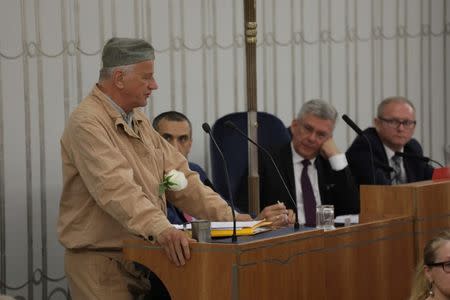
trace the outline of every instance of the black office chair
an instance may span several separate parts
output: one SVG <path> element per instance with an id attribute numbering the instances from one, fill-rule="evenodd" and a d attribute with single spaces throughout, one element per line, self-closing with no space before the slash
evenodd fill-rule
<path id="1" fill-rule="evenodd" d="M 240 129 L 247 134 L 247 112 L 238 112 L 226 115 L 217 120 L 212 127 L 212 133 L 223 152 L 226 160 L 230 176 L 231 190 L 232 196 L 237 209 L 243 212 L 248 212 L 247 178 L 248 176 L 248 144 L 247 140 L 234 130 L 224 125 L 226 121 L 231 121 Z M 258 143 L 264 148 L 289 142 L 291 138 L 288 130 L 280 119 L 273 115 L 265 112 L 257 112 L 258 132 Z M 218 152 L 212 143 L 210 143 L 211 162 L 212 170 L 212 177 L 215 188 L 225 199 L 229 199 L 228 192 L 223 163 Z"/>

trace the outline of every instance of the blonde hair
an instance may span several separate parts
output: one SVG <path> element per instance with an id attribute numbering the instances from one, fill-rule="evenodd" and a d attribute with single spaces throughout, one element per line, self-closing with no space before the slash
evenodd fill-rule
<path id="1" fill-rule="evenodd" d="M 421 261 L 417 266 L 410 298 L 408 300 L 424 300 L 429 296 L 429 292 L 431 285 L 428 281 L 425 275 L 424 267 L 430 264 L 435 263 L 437 250 L 443 246 L 443 244 L 450 241 L 450 231 L 447 230 L 440 233 L 435 237 L 429 241 L 427 243 L 424 248 L 423 257 Z"/>

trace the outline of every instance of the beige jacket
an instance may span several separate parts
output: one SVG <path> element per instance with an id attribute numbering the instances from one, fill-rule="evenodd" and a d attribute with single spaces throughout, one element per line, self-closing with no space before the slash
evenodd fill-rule
<path id="1" fill-rule="evenodd" d="M 133 125 L 134 130 L 127 125 L 121 116 L 112 106 L 105 95 L 95 86 L 90 95 L 86 97 L 71 115 L 61 139 L 61 146 L 63 170 L 63 187 L 57 228 L 60 242 L 67 248 L 120 248 L 123 240 L 138 235 L 146 237 L 157 236 L 171 225 L 166 217 L 166 195 L 158 196 L 158 189 L 164 174 L 174 169 L 184 172 L 189 184 L 184 190 L 177 192 L 167 192 L 167 197 L 178 207 L 189 214 L 197 217 L 212 220 L 231 220 L 231 209 L 220 196 L 202 184 L 196 172 L 189 171 L 187 160 L 154 130 L 143 112 L 135 108 Z"/>

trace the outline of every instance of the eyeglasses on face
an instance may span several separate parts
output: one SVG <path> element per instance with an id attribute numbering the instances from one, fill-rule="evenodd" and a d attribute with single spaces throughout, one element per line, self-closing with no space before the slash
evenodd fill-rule
<path id="1" fill-rule="evenodd" d="M 303 133 L 310 134 L 311 134 L 315 133 L 318 140 L 321 141 L 326 140 L 329 136 L 329 134 L 328 133 L 323 131 L 317 130 L 313 127 L 311 125 L 300 122 L 300 129 Z"/>
<path id="2" fill-rule="evenodd" d="M 444 272 L 446 273 L 450 273 L 450 261 L 444 261 L 446 262 L 442 262 L 427 264 L 427 265 L 431 267 L 440 266 L 441 266 Z"/>
<path id="3" fill-rule="evenodd" d="M 415 127 L 417 122 L 414 120 L 405 120 L 403 121 L 395 119 L 387 119 L 382 117 L 378 117 L 378 118 L 390 127 L 393 128 L 399 128 L 402 124 L 404 128 L 411 129 Z"/>

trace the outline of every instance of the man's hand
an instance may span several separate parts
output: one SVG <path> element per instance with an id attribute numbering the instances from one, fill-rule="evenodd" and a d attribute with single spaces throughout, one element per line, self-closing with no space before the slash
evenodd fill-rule
<path id="1" fill-rule="evenodd" d="M 251 221 L 253 220 L 251 216 L 247 214 L 236 213 L 236 221 Z"/>
<path id="2" fill-rule="evenodd" d="M 331 137 L 326 141 L 324 142 L 321 148 L 320 152 L 323 157 L 327 159 L 328 159 L 333 156 L 338 154 L 341 153 L 339 150 L 332 137 Z"/>
<path id="3" fill-rule="evenodd" d="M 195 242 L 195 240 L 190 238 L 182 231 L 178 230 L 173 227 L 171 227 L 161 232 L 157 238 L 157 242 L 163 247 L 169 259 L 177 266 L 181 266 L 185 264 L 186 260 L 190 260 L 190 253 L 189 242 Z"/>
<path id="4" fill-rule="evenodd" d="M 288 221 L 289 225 L 291 225 L 295 224 L 296 219 L 296 215 L 292 209 L 288 209 Z"/>
<path id="5" fill-rule="evenodd" d="M 268 221 L 272 222 L 272 226 L 278 227 L 287 226 L 289 223 L 289 212 L 284 204 L 285 203 L 276 203 L 278 204 L 271 205 L 264 208 L 261 212 L 256 218 L 256 220 L 265 219 Z M 291 211 L 293 214 L 292 210 Z"/>

